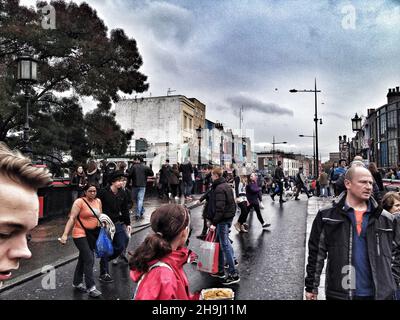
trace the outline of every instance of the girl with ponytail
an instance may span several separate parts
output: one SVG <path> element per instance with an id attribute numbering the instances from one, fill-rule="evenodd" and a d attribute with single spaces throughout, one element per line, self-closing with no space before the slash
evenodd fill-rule
<path id="1" fill-rule="evenodd" d="M 150 221 L 151 227 L 154 233 L 148 235 L 144 241 L 131 256 L 129 263 L 131 270 L 130 274 L 133 281 L 138 283 L 137 284 L 134 300 L 194 300 L 198 299 L 198 294 L 194 295 L 190 295 L 187 277 L 183 269 L 184 264 L 188 262 L 189 251 L 185 246 L 188 237 L 190 228 L 190 218 L 189 213 L 186 208 L 181 205 L 175 204 L 168 204 L 160 207 L 152 213 Z"/>

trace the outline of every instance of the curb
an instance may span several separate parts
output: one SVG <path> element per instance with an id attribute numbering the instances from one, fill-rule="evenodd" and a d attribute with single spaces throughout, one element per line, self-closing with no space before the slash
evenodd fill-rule
<path id="1" fill-rule="evenodd" d="M 28 273 L 11 280 L 5 284 L 0 288 L 0 293 L 8 290 L 27 282 L 47 273 L 48 269 L 44 269 L 45 265 L 42 268 L 36 269 Z M 72 262 L 78 259 L 80 253 L 76 253 L 63 258 L 59 259 L 52 263 L 47 264 L 46 266 L 50 266 L 56 269 L 67 264 Z M 134 227 L 135 230 L 131 232 L 131 235 L 138 233 L 150 227 L 150 223 L 147 223 Z"/>

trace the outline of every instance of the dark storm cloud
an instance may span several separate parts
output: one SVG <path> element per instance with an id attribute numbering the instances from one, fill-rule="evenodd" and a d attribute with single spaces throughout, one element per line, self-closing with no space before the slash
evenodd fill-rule
<path id="1" fill-rule="evenodd" d="M 280 106 L 274 103 L 269 103 L 263 102 L 253 98 L 242 96 L 233 96 L 235 97 L 230 97 L 226 99 L 226 100 L 233 109 L 238 110 L 242 105 L 247 112 L 251 110 L 267 114 L 282 115 L 286 115 L 293 116 L 293 111 L 289 109 Z"/>

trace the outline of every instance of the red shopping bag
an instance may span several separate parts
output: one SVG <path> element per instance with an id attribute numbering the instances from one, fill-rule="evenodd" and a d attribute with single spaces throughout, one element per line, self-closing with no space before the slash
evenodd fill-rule
<path id="1" fill-rule="evenodd" d="M 195 252 L 198 254 L 197 270 L 204 272 L 211 273 L 217 273 L 218 271 L 219 252 L 220 248 L 218 242 L 215 242 L 216 238 L 216 231 L 209 230 L 206 237 L 204 241 L 202 241 L 199 250 Z"/>

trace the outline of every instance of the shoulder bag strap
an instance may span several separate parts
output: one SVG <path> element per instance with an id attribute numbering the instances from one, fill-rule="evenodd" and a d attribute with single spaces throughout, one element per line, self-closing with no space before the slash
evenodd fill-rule
<path id="1" fill-rule="evenodd" d="M 144 279 L 145 276 L 153 269 L 157 267 L 165 267 L 172 271 L 173 271 L 172 267 L 167 264 L 167 263 L 160 261 L 157 262 L 151 266 L 150 267 L 148 271 L 141 276 L 139 280 L 136 288 L 135 291 L 133 299 L 134 300 L 137 294 L 137 293 L 139 286 Z"/>
<path id="2" fill-rule="evenodd" d="M 84 198 L 81 198 L 86 204 L 90 209 L 95 217 L 96 217 L 100 224 L 101 226 L 101 222 L 99 218 L 96 214 L 92 208 Z"/>

